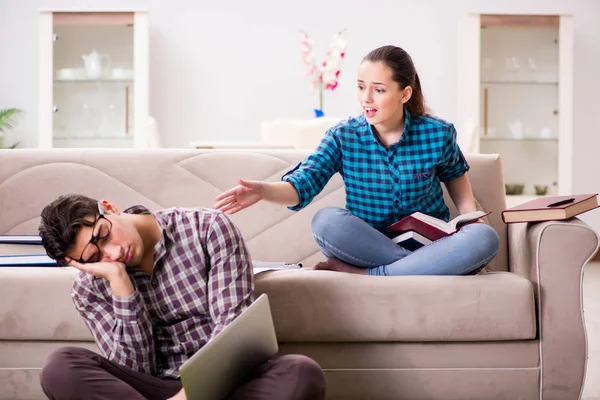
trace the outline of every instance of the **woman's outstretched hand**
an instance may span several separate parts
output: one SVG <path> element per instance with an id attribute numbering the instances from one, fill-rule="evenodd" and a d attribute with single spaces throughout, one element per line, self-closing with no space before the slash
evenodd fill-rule
<path id="1" fill-rule="evenodd" d="M 239 185 L 224 192 L 214 199 L 218 202 L 212 207 L 215 209 L 229 214 L 233 214 L 256 203 L 264 198 L 262 192 L 263 186 L 263 182 L 257 181 L 246 181 L 239 179 L 238 181 Z"/>

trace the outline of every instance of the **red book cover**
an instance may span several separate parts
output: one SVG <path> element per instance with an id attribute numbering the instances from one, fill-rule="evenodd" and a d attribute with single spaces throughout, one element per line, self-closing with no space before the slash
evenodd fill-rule
<path id="1" fill-rule="evenodd" d="M 449 235 L 447 232 L 435 226 L 431 225 L 416 218 L 410 215 L 389 226 L 388 229 L 395 232 L 401 233 L 409 231 L 414 231 L 431 240 L 434 241 Z"/>
<path id="2" fill-rule="evenodd" d="M 598 207 L 597 194 L 582 194 L 579 195 L 548 196 L 532 200 L 511 208 L 507 209 L 502 212 L 502 218 L 505 223 L 526 222 L 530 222 L 552 220 L 562 220 L 567 219 Z"/>
<path id="3" fill-rule="evenodd" d="M 549 209 L 566 209 L 598 195 L 596 194 L 582 194 L 580 195 L 547 196 L 535 199 L 505 210 L 505 212 L 520 211 L 547 210 Z M 551 204 L 556 204 L 564 201 L 564 204 L 553 205 Z"/>

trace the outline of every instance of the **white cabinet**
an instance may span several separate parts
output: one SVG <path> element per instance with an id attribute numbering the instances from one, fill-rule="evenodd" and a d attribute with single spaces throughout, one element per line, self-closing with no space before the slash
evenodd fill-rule
<path id="1" fill-rule="evenodd" d="M 146 11 L 118 10 L 104 11 L 44 10 L 39 13 L 39 130 L 38 148 L 63 147 L 147 147 L 147 129 L 149 121 L 149 59 L 148 20 Z"/>
<path id="2" fill-rule="evenodd" d="M 500 154 L 503 160 L 503 170 L 508 193 L 507 201 L 513 204 L 541 195 L 570 194 L 572 185 L 573 51 L 573 34 L 572 17 L 552 15 L 505 15 L 471 14 L 462 19 L 459 30 L 458 107 L 459 143 L 468 151 Z M 508 192 L 515 188 L 522 187 L 522 192 L 516 194 Z"/>

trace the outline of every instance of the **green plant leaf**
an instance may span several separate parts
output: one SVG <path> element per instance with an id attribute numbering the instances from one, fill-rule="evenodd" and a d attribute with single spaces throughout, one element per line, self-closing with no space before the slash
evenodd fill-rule
<path id="1" fill-rule="evenodd" d="M 0 132 L 4 132 L 10 129 L 13 129 L 15 124 L 18 117 L 23 114 L 23 110 L 15 108 L 10 108 L 8 109 L 0 109 Z"/>

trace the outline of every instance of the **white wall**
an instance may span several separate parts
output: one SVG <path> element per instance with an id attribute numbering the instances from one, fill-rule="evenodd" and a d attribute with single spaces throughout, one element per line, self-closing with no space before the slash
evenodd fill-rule
<path id="1" fill-rule="evenodd" d="M 260 121 L 288 117 L 310 117 L 318 95 L 312 92 L 301 62 L 298 29 L 303 28 L 314 38 L 317 57 L 323 56 L 335 31 L 346 27 L 347 56 L 342 69 L 340 88 L 325 95 L 325 110 L 328 115 L 343 117 L 357 113 L 358 107 L 355 98 L 355 74 L 358 63 L 369 50 L 384 44 L 396 44 L 406 49 L 412 56 L 419 71 L 428 103 L 439 116 L 454 121 L 459 106 L 456 102 L 457 27 L 459 15 L 469 12 L 494 13 L 573 14 L 575 18 L 575 87 L 574 192 L 596 192 L 600 186 L 600 168 L 597 161 L 600 150 L 600 118 L 598 94 L 600 90 L 600 30 L 596 28 L 600 18 L 600 0 L 381 0 L 369 3 L 361 0 L 307 0 L 300 2 L 273 0 L 235 0 L 220 2 L 181 0 L 87 0 L 84 7 L 140 8 L 149 10 L 150 28 L 150 112 L 157 120 L 162 142 L 167 147 L 187 147 L 192 140 L 258 140 Z M 78 8 L 84 2 L 76 0 L 0 0 L 0 107 L 21 107 L 28 113 L 14 133 L 28 147 L 36 147 L 37 79 L 37 13 L 40 8 Z M 600 229 L 600 211 L 583 216 Z"/>

